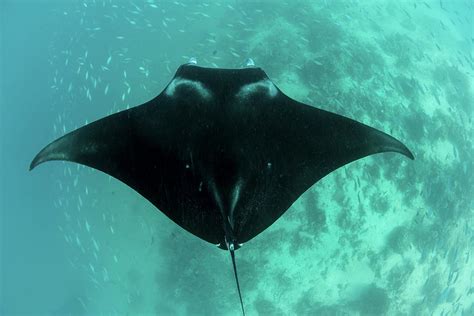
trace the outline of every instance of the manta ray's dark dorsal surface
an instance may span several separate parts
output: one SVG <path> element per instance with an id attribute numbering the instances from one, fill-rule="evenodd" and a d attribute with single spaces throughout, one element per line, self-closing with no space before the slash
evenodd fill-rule
<path id="1" fill-rule="evenodd" d="M 413 159 L 412 153 L 398 140 L 380 131 L 353 120 L 293 100 L 280 91 L 260 68 L 226 69 L 210 69 L 187 64 L 180 67 L 172 80 L 161 94 L 145 104 L 111 115 L 71 132 L 46 146 L 32 161 L 30 169 L 47 160 L 64 160 L 76 162 L 102 171 L 120 180 L 141 194 L 177 224 L 196 236 L 231 252 L 235 271 L 234 250 L 263 231 L 279 218 L 297 198 L 316 182 L 339 167 L 368 155 L 384 152 L 397 152 Z"/>

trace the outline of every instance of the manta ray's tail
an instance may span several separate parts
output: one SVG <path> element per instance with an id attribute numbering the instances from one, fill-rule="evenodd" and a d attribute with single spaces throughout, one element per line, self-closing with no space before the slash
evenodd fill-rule
<path id="1" fill-rule="evenodd" d="M 243 316 L 245 316 L 245 312 L 241 294 L 239 282 L 238 278 L 236 265 L 235 260 L 234 249 L 229 249 L 231 256 L 233 267 L 235 277 L 238 291 L 239 296 L 242 310 Z"/>

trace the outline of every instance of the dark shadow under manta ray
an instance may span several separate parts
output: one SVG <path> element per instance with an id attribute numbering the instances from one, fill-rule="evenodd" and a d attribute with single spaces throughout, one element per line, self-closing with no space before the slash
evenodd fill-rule
<path id="1" fill-rule="evenodd" d="M 235 263 L 234 251 L 270 226 L 313 184 L 339 167 L 366 156 L 383 152 L 397 152 L 413 159 L 412 153 L 398 140 L 380 131 L 348 118 L 295 101 L 280 91 L 260 68 L 226 69 L 201 68 L 191 63 L 181 66 L 163 92 L 145 104 L 108 116 L 69 133 L 46 146 L 32 161 L 30 170 L 47 160 L 64 160 L 79 163 L 102 171 L 120 180 L 141 194 L 177 224 L 197 237 L 230 251 L 242 310 L 244 312 Z"/>

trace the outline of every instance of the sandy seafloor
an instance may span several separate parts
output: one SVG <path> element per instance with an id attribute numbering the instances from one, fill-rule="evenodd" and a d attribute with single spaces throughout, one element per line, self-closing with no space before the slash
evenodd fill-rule
<path id="1" fill-rule="evenodd" d="M 338 169 L 313 186 L 273 225 L 236 252 L 237 264 L 247 315 L 474 315 L 473 162 L 473 8 L 469 1 L 456 1 L 445 4 L 439 1 L 139 1 L 134 2 L 99 0 L 53 5 L 51 13 L 64 19 L 64 28 L 57 31 L 50 47 L 50 82 L 55 113 L 46 139 L 52 140 L 75 128 L 116 111 L 143 103 L 161 92 L 178 66 L 194 56 L 202 67 L 240 67 L 250 56 L 286 94 L 302 102 L 352 118 L 391 134 L 406 144 L 417 158 L 413 161 L 392 152 L 365 158 Z M 70 163 L 50 163 L 40 168 L 48 168 L 51 174 L 44 185 L 53 186 L 56 193 L 50 199 L 51 211 L 64 214 L 58 225 L 57 238 L 63 239 L 72 274 L 81 275 L 83 289 L 64 303 L 57 313 L 79 315 L 239 315 L 240 308 L 229 254 L 195 237 L 177 226 L 129 187 L 97 171 Z M 38 150 L 46 143 L 38 143 Z"/>

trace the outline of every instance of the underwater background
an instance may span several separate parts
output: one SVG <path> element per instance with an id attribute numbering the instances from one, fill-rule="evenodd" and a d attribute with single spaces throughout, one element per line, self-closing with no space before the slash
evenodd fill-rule
<path id="1" fill-rule="evenodd" d="M 235 252 L 244 304 L 248 315 L 474 315 L 474 149 L 473 4 L 470 0 L 402 1 L 243 1 L 235 0 L 209 1 L 107 0 L 67 1 L 1 0 L 0 5 L 0 315 L 241 315 L 240 307 L 229 254 L 187 233 L 126 185 L 98 171 L 72 163 L 48 163 L 28 173 L 29 162 L 44 145 L 78 127 L 115 112 L 144 103 L 161 92 L 179 66 L 195 56 L 202 67 L 240 68 L 250 56 L 289 97 L 357 120 L 388 133 L 404 142 L 416 156 L 414 162 L 392 152 L 371 156 L 342 167 L 309 188 L 276 223 Z"/>

